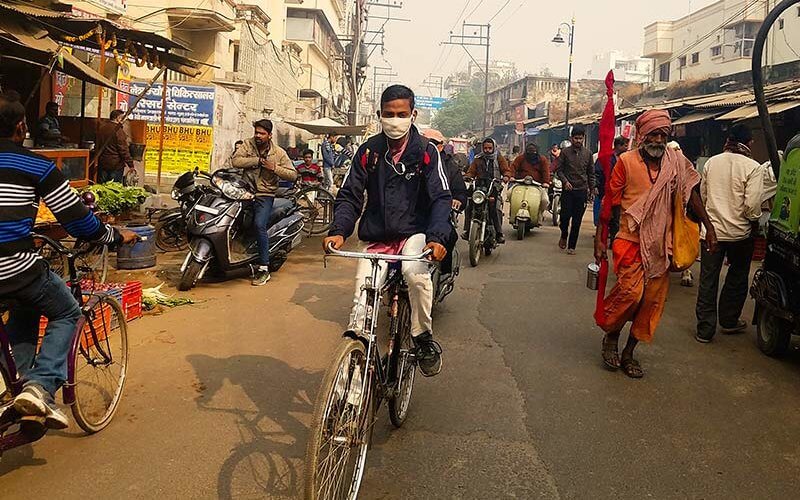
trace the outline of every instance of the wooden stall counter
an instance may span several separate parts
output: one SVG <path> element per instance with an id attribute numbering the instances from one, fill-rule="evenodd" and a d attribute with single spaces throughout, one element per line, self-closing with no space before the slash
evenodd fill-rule
<path id="1" fill-rule="evenodd" d="M 86 187 L 89 183 L 89 167 L 90 149 L 59 148 L 46 149 L 33 149 L 33 151 L 46 157 L 53 161 L 69 180 L 72 187 L 79 188 Z"/>

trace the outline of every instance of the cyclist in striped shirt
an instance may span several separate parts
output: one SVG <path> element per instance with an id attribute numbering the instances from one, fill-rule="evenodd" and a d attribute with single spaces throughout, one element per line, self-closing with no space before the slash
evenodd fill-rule
<path id="1" fill-rule="evenodd" d="M 137 235 L 127 230 L 118 230 L 101 223 L 70 188 L 68 181 L 53 162 L 22 147 L 27 130 L 24 107 L 15 95 L 0 95 L 0 301 L 13 301 L 6 327 L 14 352 L 17 365 L 24 382 L 24 390 L 15 398 L 13 406 L 21 415 L 44 417 L 45 425 L 51 428 L 65 428 L 69 424 L 66 416 L 55 405 L 53 396 L 65 381 L 68 351 L 74 330 L 81 313 L 78 303 L 58 275 L 49 270 L 47 264 L 34 250 L 32 231 L 39 204 L 42 199 L 63 227 L 74 237 L 105 244 L 121 244 L 135 241 Z M 39 354 L 35 353 L 40 315 L 48 318 L 48 324 Z"/>

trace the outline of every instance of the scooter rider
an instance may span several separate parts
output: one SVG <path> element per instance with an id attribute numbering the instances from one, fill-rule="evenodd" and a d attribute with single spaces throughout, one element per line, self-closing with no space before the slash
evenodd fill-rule
<path id="1" fill-rule="evenodd" d="M 512 162 L 511 167 L 515 179 L 524 179 L 529 176 L 536 182 L 541 184 L 542 201 L 539 208 L 539 220 L 541 220 L 544 213 L 549 206 L 548 190 L 550 186 L 551 178 L 550 161 L 544 156 L 539 154 L 538 147 L 533 142 L 526 145 L 524 154 L 520 155 Z"/>
<path id="2" fill-rule="evenodd" d="M 360 216 L 358 238 L 367 244 L 367 250 L 385 253 L 416 255 L 428 249 L 432 251 L 432 260 L 441 261 L 446 255 L 445 245 L 451 230 L 449 219 L 452 200 L 442 162 L 437 149 L 412 126 L 416 114 L 414 93 L 408 87 L 393 84 L 382 93 L 379 117 L 383 131 L 367 140 L 359 149 L 336 197 L 332 229 L 323 243 L 327 252 L 329 244 L 338 250 L 353 232 Z M 441 371 L 441 347 L 433 340 L 431 314 L 433 298 L 432 281 L 427 264 L 407 262 L 402 264 L 402 272 L 408 284 L 411 307 L 411 333 L 417 352 L 418 365 L 423 375 L 432 376 Z M 361 260 L 357 270 L 354 305 L 349 328 L 353 331 L 361 330 L 357 322 L 366 306 L 361 299 L 361 286 L 371 271 L 371 263 Z M 383 265 L 381 278 L 385 279 L 388 267 Z M 366 207 L 363 211 L 365 190 L 367 194 Z"/>
<path id="3" fill-rule="evenodd" d="M 514 174 L 504 157 L 500 155 L 495 140 L 487 137 L 482 143 L 482 154 L 478 155 L 472 163 L 466 173 L 466 177 L 477 180 L 501 180 L 506 183 Z M 497 244 L 506 243 L 502 230 L 502 225 L 500 211 L 502 207 L 502 199 L 499 189 L 490 207 L 490 216 L 497 235 Z M 472 207 L 469 203 L 466 210 L 464 239 L 469 238 L 466 233 L 471 222 Z M 497 200 L 501 200 L 500 206 L 497 205 Z"/>
<path id="4" fill-rule="evenodd" d="M 254 223 L 257 234 L 259 249 L 259 267 L 252 281 L 253 286 L 263 286 L 270 280 L 269 265 L 269 243 L 268 226 L 272 213 L 276 193 L 278 189 L 280 180 L 295 181 L 298 174 L 285 150 L 273 143 L 272 138 L 273 123 L 267 119 L 262 119 L 254 122 L 254 136 L 248 139 L 239 147 L 231 158 L 231 165 L 235 168 L 244 169 L 246 178 L 256 188 L 255 211 Z"/>
<path id="5" fill-rule="evenodd" d="M 440 154 L 445 167 L 452 197 L 452 211 L 459 212 L 465 207 L 467 199 L 467 189 L 461 172 L 453 157 L 451 145 L 448 153 L 448 147 L 444 144 L 446 140 L 442 133 L 435 129 L 427 129 L 421 134 L 425 137 L 436 147 Z M 441 265 L 441 272 L 444 277 L 452 273 L 452 252 L 459 238 L 454 227 L 446 244 L 447 254 Z"/>

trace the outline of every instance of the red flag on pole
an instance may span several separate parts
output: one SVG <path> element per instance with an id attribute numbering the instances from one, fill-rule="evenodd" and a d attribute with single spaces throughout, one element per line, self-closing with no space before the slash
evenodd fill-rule
<path id="1" fill-rule="evenodd" d="M 607 96 L 607 102 L 600 122 L 599 133 L 599 151 L 598 158 L 604 173 L 605 182 L 604 191 L 605 195 L 602 201 L 600 219 L 602 241 L 607 242 L 609 237 L 609 225 L 612 214 L 611 199 L 608 195 L 610 191 L 611 163 L 613 153 L 616 118 L 615 120 L 614 89 L 615 80 L 613 71 L 609 71 L 605 80 Z M 608 260 L 602 260 L 600 264 L 600 269 L 598 279 L 598 286 L 595 315 L 595 319 L 598 325 L 606 324 L 606 317 L 604 309 L 605 292 L 609 269 Z"/>

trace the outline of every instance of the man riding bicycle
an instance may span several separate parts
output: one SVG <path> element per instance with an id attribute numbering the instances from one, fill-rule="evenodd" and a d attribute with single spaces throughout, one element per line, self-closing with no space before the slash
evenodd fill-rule
<path id="1" fill-rule="evenodd" d="M 372 137 L 360 147 L 337 195 L 334 207 L 334 222 L 323 247 L 340 249 L 354 230 L 356 222 L 360 218 L 358 237 L 368 245 L 368 251 L 397 254 L 416 255 L 431 249 L 433 261 L 441 261 L 446 255 L 445 245 L 452 230 L 449 221 L 452 200 L 446 175 L 438 150 L 412 126 L 416 114 L 414 93 L 406 86 L 394 85 L 387 88 L 381 96 L 381 109 L 378 114 L 384 132 Z M 403 275 L 408 284 L 411 307 L 411 330 L 420 371 L 426 376 L 434 376 L 441 371 L 441 347 L 433 338 L 431 312 L 433 300 L 433 284 L 426 264 L 406 262 L 402 266 Z M 364 261 L 358 265 L 354 304 L 349 329 L 356 332 L 361 330 L 358 319 L 364 317 L 360 288 L 371 273 L 371 263 Z M 362 215 L 365 190 L 367 194 L 367 206 Z M 385 279 L 387 272 L 385 264 L 380 275 Z"/>
<path id="2" fill-rule="evenodd" d="M 62 279 L 48 268 L 47 263 L 35 252 L 32 231 L 39 203 L 44 202 L 64 228 L 74 237 L 103 244 L 129 243 L 135 241 L 137 234 L 126 230 L 119 231 L 106 224 L 102 224 L 71 190 L 68 181 L 52 161 L 29 151 L 21 146 L 26 135 L 25 109 L 15 95 L 1 95 L 0 100 L 0 217 L 0 301 L 13 301 L 6 327 L 13 349 L 17 368 L 23 379 L 23 391 L 14 399 L 13 408 L 23 416 L 43 417 L 47 428 L 62 429 L 68 426 L 67 416 L 55 406 L 54 394 L 65 382 L 67 375 L 67 359 L 75 328 L 81 315 L 80 306 Z M 49 319 L 38 355 L 36 349 L 41 315 Z"/>

